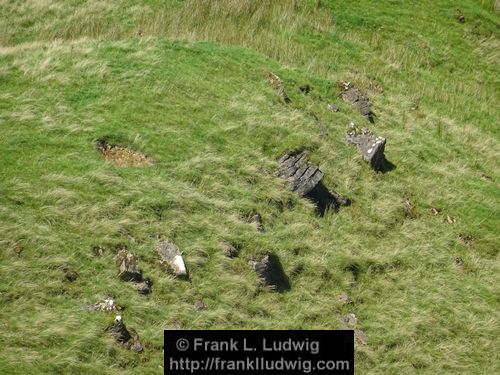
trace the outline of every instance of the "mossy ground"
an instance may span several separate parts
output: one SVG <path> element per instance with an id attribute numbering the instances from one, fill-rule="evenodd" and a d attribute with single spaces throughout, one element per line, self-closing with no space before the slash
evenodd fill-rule
<path id="1" fill-rule="evenodd" d="M 444 373 L 498 373 L 499 247 L 498 124 L 499 20 L 492 1 L 426 1 L 415 7 L 410 2 L 258 1 L 140 1 L 114 2 L 49 1 L 0 2 L 0 280 L 0 373 L 161 373 L 163 331 L 176 323 L 187 329 L 341 329 L 340 316 L 354 312 L 369 344 L 356 346 L 356 372 L 374 374 Z M 351 199 L 353 205 L 318 218 L 311 204 L 293 195 L 275 175 L 277 157 L 293 148 L 305 148 L 326 175 L 325 185 Z M 374 173 L 341 138 L 351 120 L 387 138 L 386 156 L 397 168 L 387 173 Z M 113 316 L 83 308 L 113 293 L 124 310 L 124 322 L 139 333 L 146 352 L 139 355 L 118 347 L 104 331 Z M 261 288 L 247 261 L 264 250 L 277 254 L 291 281 L 291 290 L 277 294 Z M 153 293 L 144 297 L 118 278 L 113 249 L 120 243 L 138 255 L 145 275 L 153 280 Z M 172 279 L 161 270 L 154 251 L 158 237 L 173 241 L 182 249 L 191 277 L 189 282 Z M 101 139 L 142 152 L 154 160 L 152 166 L 118 167 L 106 162 L 92 142 Z M 338 98 L 337 82 L 351 81 L 370 95 L 376 117 L 373 126 Z M 291 103 L 284 106 L 266 80 L 270 70 L 283 78 Z M 241 248 L 237 259 L 225 258 L 220 242 L 233 242 Z M 243 217 L 259 211 L 266 231 L 260 234 Z M 325 140 L 308 112 L 313 110 L 329 130 Z M 407 198 L 415 205 L 416 219 L 405 218 L 403 203 Z M 65 266 L 78 271 L 79 278 L 72 283 L 64 279 Z M 467 22 L 459 24 L 452 15 L 459 6 Z M 93 255 L 93 245 L 105 246 L 103 257 Z M 343 304 L 337 297 L 346 291 L 353 303 Z M 298 88 L 305 83 L 314 88 L 307 97 Z M 193 304 L 201 298 L 208 307 L 198 312 Z M 327 103 L 336 103 L 341 112 L 328 112 Z M 455 267 L 454 257 L 463 258 L 464 268 Z M 443 212 L 435 217 L 430 208 L 439 207 Z M 445 223 L 446 214 L 456 219 L 454 224 Z M 470 235 L 473 241 L 466 243 L 459 236 Z"/>

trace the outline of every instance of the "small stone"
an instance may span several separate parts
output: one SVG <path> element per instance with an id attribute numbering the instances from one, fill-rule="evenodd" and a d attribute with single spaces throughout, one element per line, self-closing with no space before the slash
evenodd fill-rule
<path id="1" fill-rule="evenodd" d="M 157 245 L 156 250 L 160 258 L 160 263 L 163 269 L 171 274 L 176 277 L 181 278 L 188 278 L 188 272 L 183 258 L 179 249 L 175 244 L 167 242 L 161 242 Z"/>
<path id="2" fill-rule="evenodd" d="M 221 247 L 223 251 L 224 255 L 225 255 L 230 258 L 233 258 L 237 256 L 238 255 L 238 251 L 236 247 L 230 243 L 225 241 L 224 240 L 221 244 Z"/>
<path id="3" fill-rule="evenodd" d="M 436 216 L 440 214 L 441 210 L 440 208 L 432 207 L 430 210 L 433 215 Z"/>
<path id="4" fill-rule="evenodd" d="M 308 95 L 310 93 L 311 89 L 310 85 L 306 84 L 307 85 L 300 86 L 299 89 L 304 95 Z"/>
<path id="5" fill-rule="evenodd" d="M 282 291 L 290 289 L 289 281 L 284 272 L 278 257 L 272 254 L 267 254 L 257 261 L 253 260 L 249 261 L 249 264 L 253 269 L 261 280 L 262 284 L 268 287 L 272 290 Z"/>
<path id="6" fill-rule="evenodd" d="M 460 269 L 463 269 L 464 265 L 464 263 L 462 259 L 462 258 L 457 256 L 457 257 L 454 258 L 454 262 L 456 267 Z"/>
<path id="7" fill-rule="evenodd" d="M 468 245 L 472 244 L 473 240 L 473 237 L 471 235 L 463 234 L 459 234 L 459 238 L 466 244 Z"/>
<path id="8" fill-rule="evenodd" d="M 139 261 L 136 255 L 125 250 L 120 250 L 116 257 L 116 262 L 119 267 L 119 272 L 118 277 L 124 281 L 129 281 L 142 282 L 142 272 L 139 266 Z"/>
<path id="9" fill-rule="evenodd" d="M 102 301 L 98 302 L 90 306 L 93 306 L 93 310 L 96 311 L 111 312 L 116 311 L 121 309 L 117 306 L 116 302 L 113 297 L 108 297 Z"/>
<path id="10" fill-rule="evenodd" d="M 341 86 L 342 88 L 342 99 L 346 102 L 352 105 L 358 112 L 367 117 L 370 122 L 374 123 L 373 117 L 373 113 L 371 110 L 371 105 L 368 97 L 364 95 L 356 88 L 349 82 L 342 82 Z"/>
<path id="11" fill-rule="evenodd" d="M 195 300 L 194 306 L 196 310 L 202 310 L 206 308 L 206 307 L 205 303 L 201 300 L 197 300 L 196 302 Z"/>
<path id="12" fill-rule="evenodd" d="M 444 221 L 449 224 L 454 224 L 456 221 L 457 220 L 449 215 L 446 215 L 446 219 L 445 217 Z"/>
<path id="13" fill-rule="evenodd" d="M 255 225 L 258 232 L 261 233 L 265 232 L 265 230 L 262 222 L 262 218 L 260 214 L 258 213 L 256 213 L 252 216 L 251 220 L 251 224 L 252 223 Z"/>
<path id="14" fill-rule="evenodd" d="M 65 267 L 63 268 L 65 281 L 72 282 L 76 281 L 79 276 L 79 275 L 76 271 L 69 267 Z"/>
<path id="15" fill-rule="evenodd" d="M 368 341 L 367 335 L 363 331 L 359 329 L 355 329 L 354 332 L 356 342 L 363 345 L 367 345 Z"/>
<path id="16" fill-rule="evenodd" d="M 96 245 L 92 246 L 92 252 L 94 256 L 99 257 L 103 256 L 105 251 L 104 247 L 103 247 L 99 245 Z"/>
<path id="17" fill-rule="evenodd" d="M 288 96 L 285 91 L 284 84 L 280 77 L 279 77 L 275 74 L 271 72 L 270 72 L 268 76 L 268 81 L 269 83 L 276 91 L 281 100 L 285 103 L 289 103 L 290 101 L 289 97 Z"/>
<path id="18" fill-rule="evenodd" d="M 360 130 L 355 123 L 351 122 L 348 129 L 345 139 L 345 141 L 349 144 L 355 145 L 358 149 L 364 160 L 369 163 L 372 169 L 376 171 L 382 170 L 386 159 L 384 153 L 385 149 L 386 139 L 377 136 L 365 128 Z"/>
<path id="19" fill-rule="evenodd" d="M 338 297 L 339 302 L 341 302 L 343 304 L 347 304 L 351 302 L 351 301 L 347 293 L 343 292 Z"/>
<path id="20" fill-rule="evenodd" d="M 136 287 L 137 291 L 141 294 L 146 295 L 150 293 L 152 288 L 152 282 L 150 278 L 145 278 L 142 282 L 138 283 L 136 283 Z"/>
<path id="21" fill-rule="evenodd" d="M 114 321 L 107 329 L 108 333 L 113 337 L 115 341 L 126 348 L 130 349 L 136 352 L 142 352 L 142 346 L 140 342 L 138 334 L 132 329 L 128 330 L 123 321 L 121 315 L 117 315 Z"/>
<path id="22" fill-rule="evenodd" d="M 404 213 L 407 218 L 414 219 L 418 216 L 417 215 L 415 206 L 411 201 L 407 199 L 403 204 Z"/>
<path id="23" fill-rule="evenodd" d="M 352 327 L 356 325 L 357 323 L 357 317 L 355 316 L 356 315 L 351 313 L 341 317 L 341 321 L 345 323 L 347 326 Z"/>
<path id="24" fill-rule="evenodd" d="M 339 109 L 335 104 L 331 103 L 327 105 L 328 110 L 330 110 L 332 112 L 338 112 L 339 110 Z"/>

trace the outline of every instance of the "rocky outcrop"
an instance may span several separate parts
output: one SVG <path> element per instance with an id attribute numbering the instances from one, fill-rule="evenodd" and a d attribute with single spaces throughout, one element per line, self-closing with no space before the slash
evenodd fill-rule
<path id="1" fill-rule="evenodd" d="M 284 291 L 290 289 L 290 286 L 288 278 L 285 274 L 282 267 L 280 262 L 277 256 L 273 254 L 267 254 L 258 260 L 252 260 L 248 263 L 253 269 L 261 280 L 262 284 L 268 287 L 272 290 L 280 291 Z"/>
<path id="2" fill-rule="evenodd" d="M 342 93 L 341 95 L 343 100 L 348 103 L 352 106 L 360 113 L 367 118 L 370 122 L 374 123 L 373 114 L 370 102 L 367 96 L 362 93 L 349 82 L 342 82 Z"/>
<path id="3" fill-rule="evenodd" d="M 301 196 L 311 200 L 316 206 L 319 213 L 322 214 L 329 208 L 337 209 L 341 206 L 349 205 L 349 200 L 343 197 L 338 193 L 330 191 L 324 186 L 322 182 L 324 175 L 322 171 L 317 166 L 307 163 L 307 155 L 305 151 L 295 151 L 284 154 L 278 161 L 280 177 L 286 179 L 289 189 Z"/>
<path id="4" fill-rule="evenodd" d="M 364 160 L 368 162 L 372 169 L 376 171 L 380 171 L 384 168 L 385 157 L 384 153 L 385 149 L 386 139 L 377 136 L 365 128 L 360 130 L 355 124 L 351 122 L 346 137 L 346 142 L 353 145 L 357 146 L 358 149 Z"/>
<path id="5" fill-rule="evenodd" d="M 156 246 L 156 251 L 160 258 L 160 264 L 164 270 L 178 278 L 188 278 L 188 272 L 183 258 L 179 249 L 175 244 L 167 242 L 161 242 Z"/>

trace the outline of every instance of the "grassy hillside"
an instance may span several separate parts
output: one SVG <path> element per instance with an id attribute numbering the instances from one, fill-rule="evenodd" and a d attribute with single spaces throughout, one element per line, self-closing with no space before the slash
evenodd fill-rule
<path id="1" fill-rule="evenodd" d="M 408 1 L 153 1 L 0 1 L 0 315 L 0 372 L 5 374 L 162 373 L 163 330 L 178 326 L 188 329 L 342 329 L 341 316 L 353 312 L 369 343 L 356 345 L 356 372 L 362 374 L 482 374 L 499 372 L 499 178 L 499 17 L 493 1 L 423 1 L 417 6 Z M 276 175 L 276 159 L 288 149 L 305 148 L 324 173 L 326 186 L 352 199 L 352 205 L 319 218 L 310 203 L 294 195 Z M 350 120 L 387 138 L 386 156 L 397 168 L 386 173 L 374 173 L 342 139 Z M 105 331 L 115 315 L 88 311 L 86 306 L 114 294 L 127 326 L 138 330 L 145 353 L 134 353 L 116 345 Z M 291 290 L 279 294 L 262 288 L 247 262 L 265 250 L 277 254 L 291 282 Z M 144 274 L 153 280 L 152 294 L 140 296 L 131 284 L 119 280 L 113 254 L 122 246 L 139 255 Z M 154 249 L 158 238 L 172 240 L 182 249 L 191 277 L 189 281 L 176 280 L 161 270 Z M 101 138 L 142 152 L 154 161 L 146 167 L 118 167 L 106 161 L 92 143 Z M 373 126 L 338 97 L 338 81 L 350 81 L 369 94 L 376 117 Z M 292 102 L 285 106 L 266 81 L 270 70 L 281 77 Z M 221 240 L 240 245 L 239 257 L 228 259 L 220 249 Z M 264 234 L 243 219 L 254 211 L 263 215 Z M 310 111 L 328 127 L 328 138 L 322 138 Z M 408 199 L 415 205 L 415 218 L 406 217 L 402 203 Z M 73 283 L 64 278 L 67 268 L 80 275 Z M 466 16 L 463 24 L 454 18 L 457 7 Z M 308 83 L 313 89 L 306 97 L 298 87 Z M 198 312 L 193 305 L 200 298 L 208 307 Z M 98 244 L 105 250 L 99 258 L 91 249 Z M 337 297 L 346 292 L 352 302 L 345 304 Z M 341 111 L 329 112 L 326 104 L 335 103 Z M 456 267 L 455 257 L 463 259 L 463 267 Z"/>

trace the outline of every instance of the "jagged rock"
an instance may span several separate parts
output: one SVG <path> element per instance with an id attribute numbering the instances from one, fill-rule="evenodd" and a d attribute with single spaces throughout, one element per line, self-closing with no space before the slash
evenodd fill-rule
<path id="1" fill-rule="evenodd" d="M 160 242 L 157 246 L 156 250 L 160 258 L 160 264 L 166 271 L 179 278 L 188 278 L 188 274 L 186 266 L 183 258 L 179 249 L 175 244 L 166 242 Z"/>
<path id="2" fill-rule="evenodd" d="M 123 346 L 136 352 L 142 352 L 142 346 L 139 340 L 139 337 L 136 332 L 132 329 L 129 331 L 123 322 L 121 316 L 117 315 L 114 321 L 107 329 L 108 333 L 115 339 L 115 341 Z"/>
<path id="3" fill-rule="evenodd" d="M 351 122 L 346 138 L 347 143 L 356 145 L 364 160 L 368 162 L 373 170 L 378 171 L 382 170 L 384 165 L 385 159 L 384 151 L 385 149 L 386 139 L 375 135 L 366 128 L 359 130 L 357 126 L 352 122 Z"/>
<path id="4" fill-rule="evenodd" d="M 142 282 L 142 273 L 139 264 L 138 258 L 136 255 L 125 250 L 120 250 L 117 255 L 116 258 L 117 265 L 119 266 L 119 272 L 118 276 L 124 281 L 129 281 Z"/>
<path id="5" fill-rule="evenodd" d="M 300 196 L 308 199 L 315 203 L 319 213 L 322 214 L 330 207 L 337 209 L 341 206 L 349 205 L 350 201 L 337 193 L 329 190 L 323 185 L 322 180 L 324 176 L 323 172 L 316 166 L 307 163 L 307 155 L 305 151 L 288 152 L 278 160 L 280 177 L 286 179 L 289 189 L 296 193 Z"/>
<path id="6" fill-rule="evenodd" d="M 368 97 L 364 95 L 356 88 L 349 82 L 342 82 L 342 99 L 346 102 L 353 106 L 358 112 L 367 117 L 370 122 L 374 123 L 373 117 L 373 113 L 371 110 L 371 105 Z"/>
<path id="7" fill-rule="evenodd" d="M 258 261 L 253 260 L 249 261 L 249 265 L 253 268 L 263 284 L 273 290 L 282 291 L 290 289 L 289 281 L 287 277 L 284 272 L 278 257 L 272 254 L 265 255 Z"/>
<path id="8" fill-rule="evenodd" d="M 136 287 L 137 291 L 141 294 L 146 295 L 150 293 L 152 288 L 152 282 L 150 278 L 145 278 L 142 282 L 136 283 Z"/>
<path id="9" fill-rule="evenodd" d="M 284 84 L 282 80 L 275 74 L 271 72 L 270 72 L 268 76 L 268 80 L 270 85 L 275 89 L 278 94 L 278 95 L 283 102 L 287 103 L 291 102 L 285 91 Z"/>
<path id="10" fill-rule="evenodd" d="M 221 247 L 224 253 L 227 257 L 232 258 L 236 257 L 238 254 L 238 249 L 232 244 L 228 242 L 224 241 L 221 243 Z"/>

